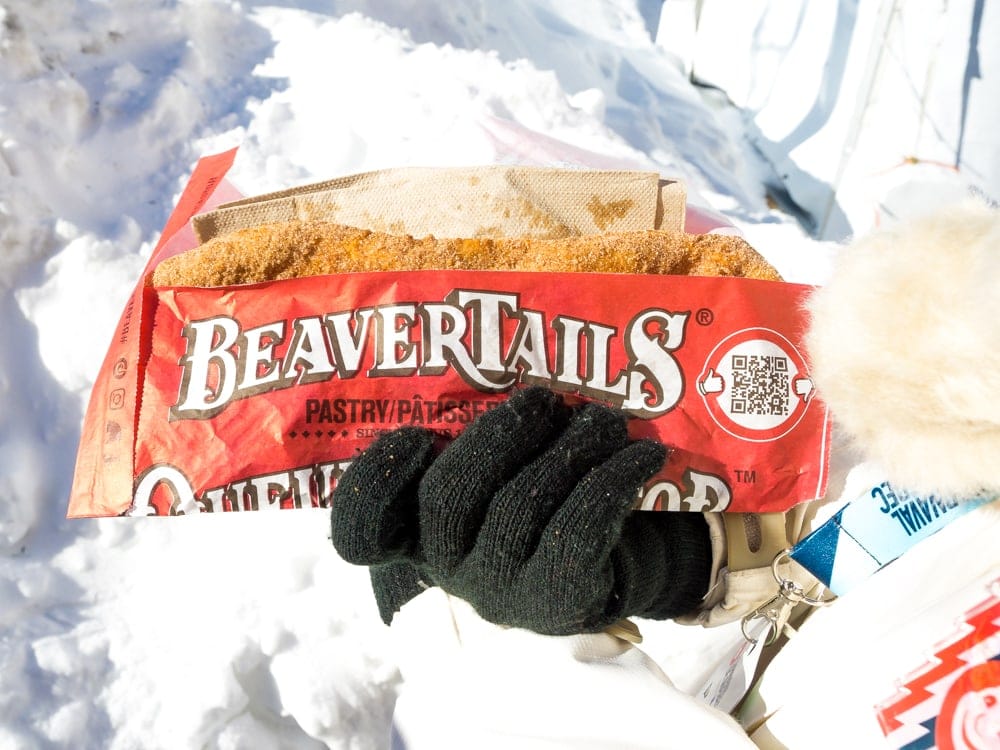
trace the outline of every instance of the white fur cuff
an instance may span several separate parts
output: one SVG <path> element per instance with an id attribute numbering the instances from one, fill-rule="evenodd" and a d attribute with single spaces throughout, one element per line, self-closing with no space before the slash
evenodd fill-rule
<path id="1" fill-rule="evenodd" d="M 981 491 L 1000 491 L 1000 212 L 978 204 L 969 204 L 874 235 L 847 246 L 835 262 L 830 283 L 813 294 L 810 302 L 811 326 L 807 338 L 814 378 L 837 423 L 870 458 L 884 466 L 890 481 L 915 492 L 967 496 Z"/>

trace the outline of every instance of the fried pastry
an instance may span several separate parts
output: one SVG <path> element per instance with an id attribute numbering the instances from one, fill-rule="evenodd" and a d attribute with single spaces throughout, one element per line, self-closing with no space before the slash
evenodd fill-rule
<path id="1" fill-rule="evenodd" d="M 573 236 L 555 239 L 519 238 L 421 238 L 377 232 L 321 221 L 264 224 L 217 237 L 194 249 L 159 263 L 151 277 L 154 286 L 226 286 L 318 275 L 352 272 L 415 270 L 491 270 L 728 276 L 780 281 L 779 273 L 743 239 L 726 235 L 699 235 L 656 230 Z"/>

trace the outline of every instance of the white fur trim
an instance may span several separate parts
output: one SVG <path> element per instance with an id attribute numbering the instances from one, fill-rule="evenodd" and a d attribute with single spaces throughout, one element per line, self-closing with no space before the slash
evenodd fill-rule
<path id="1" fill-rule="evenodd" d="M 889 480 L 913 491 L 967 496 L 982 490 L 1000 491 L 1000 211 L 971 203 L 876 234 L 847 246 L 836 260 L 829 284 L 814 293 L 809 303 L 811 322 L 806 342 L 818 391 L 829 405 L 837 423 L 868 457 L 885 467 Z"/>

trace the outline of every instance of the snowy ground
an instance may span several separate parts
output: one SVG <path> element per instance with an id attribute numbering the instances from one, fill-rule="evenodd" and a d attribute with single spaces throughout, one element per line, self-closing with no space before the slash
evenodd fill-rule
<path id="1" fill-rule="evenodd" d="M 768 208 L 763 185 L 765 172 L 741 137 L 742 119 L 690 86 L 675 58 L 653 43 L 643 15 L 659 3 L 618 0 L 525 0 L 431 4 L 400 0 L 254 3 L 111 0 L 14 0 L 0 9 L 0 748 L 385 747 L 398 675 L 364 573 L 337 560 L 327 538 L 325 512 L 299 511 L 268 516 L 66 521 L 64 515 L 83 410 L 112 329 L 173 202 L 198 155 L 242 146 L 231 179 L 246 195 L 386 166 L 476 164 L 494 161 L 637 166 L 685 179 L 692 194 L 728 216 L 793 279 L 821 280 L 829 248 L 806 238 L 794 222 Z M 666 645 L 663 659 L 677 667 L 679 684 L 691 680 L 695 653 Z"/>

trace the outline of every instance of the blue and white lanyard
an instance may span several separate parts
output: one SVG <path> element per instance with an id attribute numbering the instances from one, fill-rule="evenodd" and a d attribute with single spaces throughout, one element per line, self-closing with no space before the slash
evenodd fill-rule
<path id="1" fill-rule="evenodd" d="M 780 575 L 779 564 L 786 555 L 806 569 L 835 596 L 841 596 L 952 522 L 996 498 L 986 495 L 963 500 L 916 496 L 892 487 L 888 482 L 882 482 L 850 502 L 793 547 L 780 553 L 771 565 L 778 588 L 777 595 L 743 618 L 743 631 L 748 641 L 755 642 L 762 637 L 770 643 L 783 628 L 791 607 L 801 603 L 817 607 L 827 604 L 833 599 L 819 599 L 808 596 L 801 585 Z"/>
<path id="2" fill-rule="evenodd" d="M 955 520 L 993 499 L 983 496 L 963 500 L 916 496 L 894 488 L 887 482 L 882 482 L 846 505 L 791 549 L 788 555 L 809 571 L 833 593 L 840 596 Z"/>

